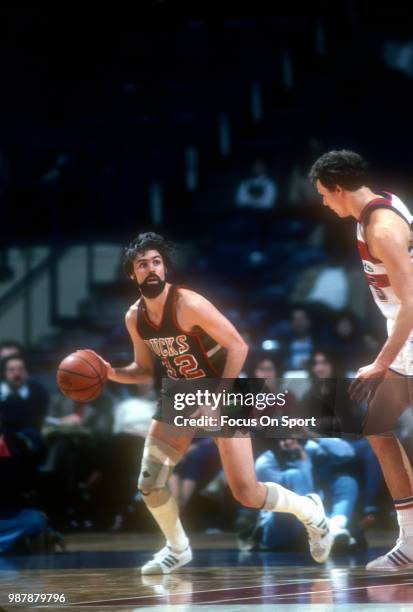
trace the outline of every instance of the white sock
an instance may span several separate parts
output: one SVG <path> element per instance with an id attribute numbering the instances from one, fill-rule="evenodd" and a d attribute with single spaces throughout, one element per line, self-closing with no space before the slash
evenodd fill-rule
<path id="1" fill-rule="evenodd" d="M 400 530 L 403 530 L 405 537 L 409 538 L 413 538 L 413 507 L 401 509 L 396 505 L 397 517 Z"/>
<path id="2" fill-rule="evenodd" d="M 317 508 L 313 500 L 305 496 L 301 496 L 291 491 L 276 483 L 270 482 L 264 483 L 267 488 L 267 497 L 263 509 L 275 512 L 285 512 L 293 514 L 302 522 L 308 522 L 312 520 Z"/>
<path id="3" fill-rule="evenodd" d="M 147 506 L 164 535 L 167 541 L 167 545 L 174 551 L 178 553 L 183 551 L 189 546 L 189 540 L 186 535 L 179 517 L 179 513 L 177 504 L 175 499 L 172 495 L 166 503 L 156 507 L 151 507 Z"/>

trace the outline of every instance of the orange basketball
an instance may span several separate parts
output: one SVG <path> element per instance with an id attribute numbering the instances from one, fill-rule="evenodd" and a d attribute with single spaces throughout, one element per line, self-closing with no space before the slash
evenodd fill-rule
<path id="1" fill-rule="evenodd" d="M 75 401 L 80 402 L 86 402 L 97 398 L 102 392 L 107 379 L 107 372 L 105 364 L 101 358 L 92 351 L 86 349 L 74 352 L 62 360 L 58 367 L 57 374 L 57 383 L 63 394 Z"/>

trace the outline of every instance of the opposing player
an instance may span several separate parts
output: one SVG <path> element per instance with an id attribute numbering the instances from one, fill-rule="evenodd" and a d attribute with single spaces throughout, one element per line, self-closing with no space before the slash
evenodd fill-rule
<path id="1" fill-rule="evenodd" d="M 329 151 L 314 163 L 309 176 L 322 198 L 324 205 L 329 207 L 341 218 L 352 216 L 357 220 L 357 235 L 358 247 L 364 269 L 374 300 L 387 320 L 388 338 L 374 362 L 359 369 L 350 389 L 351 396 L 359 401 L 370 400 L 365 431 L 380 463 L 386 482 L 394 501 L 400 530 L 396 544 L 387 554 L 367 564 L 367 570 L 395 570 L 413 567 L 413 474 L 411 465 L 403 448 L 393 433 L 397 419 L 413 398 L 413 267 L 411 253 L 412 226 L 413 217 L 402 201 L 395 194 L 374 192 L 367 185 L 367 164 L 359 154 L 349 151 Z"/>
<path id="2" fill-rule="evenodd" d="M 126 272 L 138 285 L 142 296 L 128 310 L 125 320 L 134 348 L 134 361 L 127 367 L 113 368 L 108 364 L 108 379 L 122 383 L 144 383 L 153 377 L 155 360 L 160 360 L 165 375 L 173 379 L 187 378 L 194 379 L 208 377 L 234 379 L 239 375 L 248 351 L 248 347 L 230 322 L 206 299 L 193 291 L 166 282 L 166 274 L 171 265 L 170 249 L 162 237 L 153 233 L 145 233 L 138 236 L 126 249 L 124 260 Z M 171 496 L 168 481 L 175 466 L 191 444 L 192 434 L 184 435 L 176 428 L 160 421 L 160 414 L 155 414 L 145 444 L 138 485 L 147 506 L 166 538 L 166 544 L 141 570 L 143 574 L 155 574 L 170 573 L 193 559 L 190 544 L 179 517 L 176 500 Z M 260 483 L 256 478 L 250 437 L 234 437 L 216 439 L 227 481 L 235 498 L 245 506 L 292 513 L 305 525 L 308 533 L 311 553 L 315 561 L 322 562 L 328 557 L 332 541 L 322 502 L 317 495 L 300 496 L 274 483 Z"/>

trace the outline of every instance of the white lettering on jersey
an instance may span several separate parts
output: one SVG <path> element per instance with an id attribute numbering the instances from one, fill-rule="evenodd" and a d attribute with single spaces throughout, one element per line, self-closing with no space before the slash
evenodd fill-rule
<path id="1" fill-rule="evenodd" d="M 180 335 L 176 337 L 152 338 L 144 341 L 157 357 L 173 357 L 186 352 L 190 348 L 187 342 L 187 335 Z"/>

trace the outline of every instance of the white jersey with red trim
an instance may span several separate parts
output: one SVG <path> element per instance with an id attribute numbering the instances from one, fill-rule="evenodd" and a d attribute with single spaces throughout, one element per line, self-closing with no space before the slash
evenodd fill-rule
<path id="1" fill-rule="evenodd" d="M 368 248 L 365 237 L 365 229 L 369 216 L 373 210 L 380 208 L 386 208 L 392 210 L 407 222 L 411 228 L 413 217 L 407 207 L 396 195 L 384 192 L 383 197 L 374 199 L 367 204 L 364 208 L 357 224 L 357 240 L 358 248 L 368 283 L 374 299 L 386 319 L 394 320 L 398 313 L 400 302 L 390 284 L 386 269 L 383 263 L 378 259 L 372 256 Z M 411 240 L 409 250 L 413 262 L 413 254 L 412 250 L 413 242 Z"/>

